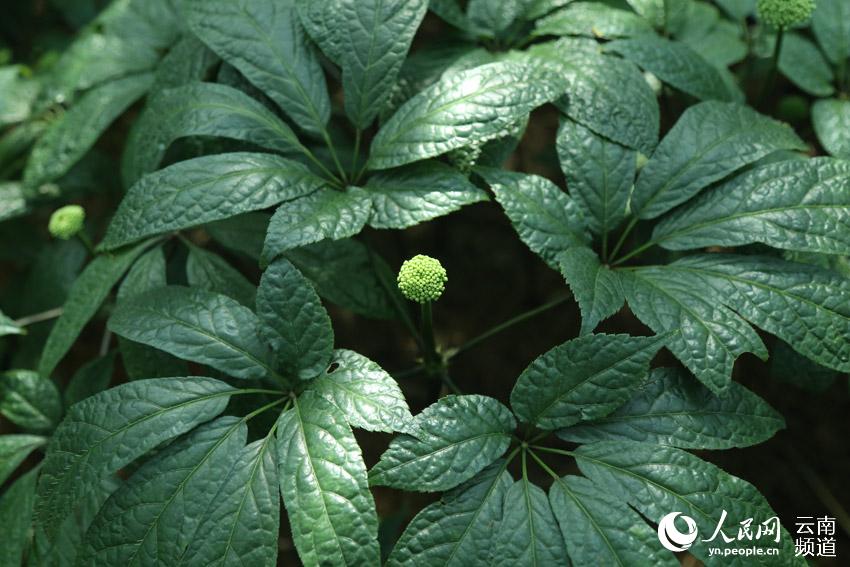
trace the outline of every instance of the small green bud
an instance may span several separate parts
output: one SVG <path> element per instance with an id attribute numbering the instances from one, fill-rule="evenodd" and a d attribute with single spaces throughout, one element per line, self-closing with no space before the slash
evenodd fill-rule
<path id="1" fill-rule="evenodd" d="M 51 235 L 59 239 L 68 240 L 80 232 L 83 228 L 85 217 L 85 211 L 81 206 L 75 205 L 68 205 L 57 210 L 52 214 L 48 225 L 48 229 Z"/>
<path id="2" fill-rule="evenodd" d="M 425 303 L 435 301 L 442 295 L 448 278 L 446 271 L 438 260 L 424 255 L 417 255 L 402 264 L 397 280 L 398 286 L 403 295 L 409 300 L 420 303 Z"/>
<path id="3" fill-rule="evenodd" d="M 777 28 L 786 28 L 793 25 L 806 22 L 811 16 L 815 8 L 815 0 L 758 0 L 757 6 L 760 18 L 765 22 Z"/>

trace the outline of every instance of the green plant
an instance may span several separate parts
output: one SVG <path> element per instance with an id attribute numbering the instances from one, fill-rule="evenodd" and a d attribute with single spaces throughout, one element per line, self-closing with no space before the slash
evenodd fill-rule
<path id="1" fill-rule="evenodd" d="M 817 136 L 833 157 L 819 156 L 810 135 L 766 115 L 780 100 L 777 69 L 808 94 L 787 108 L 846 91 L 848 55 L 842 0 L 819 0 L 811 19 L 817 48 L 799 27 L 811 11 L 811 1 L 571 0 L 118 0 L 98 14 L 99 2 L 58 3 L 40 15 L 78 30 L 45 55 L 16 46 L 0 75 L 0 260 L 14 277 L 0 279 L 0 387 L 0 477 L 1 566 L 10 565 L 340 565 L 678 565 L 654 527 L 672 514 L 686 515 L 702 538 L 686 550 L 706 564 L 800 565 L 787 524 L 755 486 L 713 464 L 717 451 L 753 447 L 787 426 L 769 394 L 740 384 L 740 357 L 757 369 L 769 356 L 777 377 L 823 390 L 850 370 L 850 162 L 844 161 L 844 94 L 813 104 Z M 473 357 L 486 341 L 574 300 L 581 320 L 560 308 L 549 325 L 515 334 L 510 354 L 522 362 L 514 373 L 498 349 Z M 526 293 L 525 306 L 488 328 L 501 302 Z M 841 517 L 840 500 L 818 486 L 830 513 Z M 516 281 L 554 269 L 523 293 Z M 756 13 L 779 31 L 744 20 Z M 759 537 L 737 530 L 748 519 Z"/>

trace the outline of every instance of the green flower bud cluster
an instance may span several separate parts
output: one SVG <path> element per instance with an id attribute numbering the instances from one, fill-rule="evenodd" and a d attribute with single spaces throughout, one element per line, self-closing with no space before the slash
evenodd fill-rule
<path id="1" fill-rule="evenodd" d="M 75 205 L 68 205 L 57 210 L 52 214 L 48 225 L 48 229 L 51 235 L 59 239 L 68 240 L 77 234 L 83 229 L 85 218 L 85 211 L 81 206 Z"/>
<path id="2" fill-rule="evenodd" d="M 761 19 L 765 22 L 777 28 L 786 28 L 793 25 L 806 22 L 811 16 L 815 8 L 815 0 L 758 0 L 758 12 Z"/>
<path id="3" fill-rule="evenodd" d="M 420 303 L 425 303 L 437 300 L 442 294 L 448 279 L 446 271 L 438 260 L 424 255 L 417 255 L 402 264 L 397 280 L 398 286 L 403 295 L 409 300 Z"/>

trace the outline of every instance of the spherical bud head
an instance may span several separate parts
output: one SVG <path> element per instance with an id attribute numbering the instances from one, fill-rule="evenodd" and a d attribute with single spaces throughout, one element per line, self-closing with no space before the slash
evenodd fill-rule
<path id="1" fill-rule="evenodd" d="M 441 296 L 444 291 L 446 283 L 448 279 L 446 271 L 438 260 L 424 255 L 417 255 L 403 263 L 399 272 L 397 280 L 398 286 L 403 295 L 408 299 L 422 304 L 435 301 Z"/>
<path id="2" fill-rule="evenodd" d="M 68 240 L 80 232 L 84 226 L 85 216 L 85 211 L 81 206 L 75 205 L 69 205 L 56 210 L 52 215 L 49 221 L 48 228 L 51 235 L 59 239 Z"/>
<path id="3" fill-rule="evenodd" d="M 815 0 L 758 0 L 757 6 L 760 18 L 765 22 L 776 28 L 786 28 L 798 24 L 802 24 L 809 20 L 815 8 Z"/>

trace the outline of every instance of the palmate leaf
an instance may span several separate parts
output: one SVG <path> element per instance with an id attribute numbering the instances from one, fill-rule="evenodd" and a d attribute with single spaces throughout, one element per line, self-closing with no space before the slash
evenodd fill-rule
<path id="1" fill-rule="evenodd" d="M 64 305 L 62 314 L 54 325 L 43 349 L 37 372 L 45 377 L 51 375 L 60 361 L 68 352 L 85 326 L 97 312 L 113 287 L 135 261 L 149 246 L 151 242 L 143 242 L 130 248 L 113 253 L 98 254 L 74 281 Z"/>
<path id="2" fill-rule="evenodd" d="M 222 417 L 199 427 L 146 462 L 107 500 L 85 536 L 77 563 L 81 565 L 103 566 L 120 564 L 139 565 L 161 562 L 170 565 L 179 565 L 200 531 L 198 526 L 216 502 L 222 484 L 227 480 L 234 458 L 244 447 L 247 431 L 244 421 L 234 417 Z M 260 535 L 254 545 L 262 544 L 264 538 Z"/>
<path id="3" fill-rule="evenodd" d="M 618 275 L 607 266 L 602 264 L 593 250 L 587 247 L 574 247 L 568 249 L 559 256 L 561 270 L 579 305 L 582 315 L 580 334 L 585 335 L 591 332 L 603 320 L 613 315 L 623 307 L 625 300 Z"/>
<path id="4" fill-rule="evenodd" d="M 357 187 L 349 187 L 342 191 L 338 191 L 328 188 L 295 200 L 284 203 L 277 209 L 270 222 L 262 258 L 266 264 L 288 250 L 327 239 L 336 240 L 353 236 L 360 232 L 368 220 L 371 209 L 371 196 L 365 191 Z"/>
<path id="5" fill-rule="evenodd" d="M 285 258 L 280 258 L 270 265 L 262 277 L 257 295 L 257 313 L 262 324 L 259 331 L 272 346 L 279 364 L 284 371 L 302 379 L 312 379 L 325 371 L 331 359 L 334 337 L 331 321 L 311 283 Z"/>
<path id="6" fill-rule="evenodd" d="M 745 352 L 751 352 L 765 360 L 768 355 L 767 350 L 758 335 L 743 318 L 713 298 L 706 297 L 706 291 L 699 281 L 674 274 L 666 265 L 617 272 L 630 309 L 638 319 L 658 333 L 679 331 L 667 343 L 667 348 L 693 372 L 699 380 L 715 393 L 722 393 L 729 384 L 735 359 Z"/>
<path id="7" fill-rule="evenodd" d="M 709 539 L 718 525 L 723 509 L 728 513 L 725 529 L 727 535 L 738 536 L 734 530 L 740 522 L 752 517 L 753 527 L 777 515 L 753 486 L 690 454 L 678 449 L 649 444 L 619 441 L 606 441 L 578 447 L 575 454 L 580 470 L 606 493 L 621 501 L 626 501 L 651 521 L 656 522 L 671 512 L 680 512 L 694 519 L 702 539 Z M 788 564 L 805 565 L 805 560 L 795 556 L 792 537 L 782 528 L 779 543 L 772 537 L 738 540 L 724 545 L 731 547 L 778 547 L 782 557 L 786 557 Z M 739 565 L 776 564 L 770 555 L 754 555 L 738 561 Z M 696 542 L 688 551 L 704 561 L 708 561 L 708 549 L 712 543 Z"/>
<path id="8" fill-rule="evenodd" d="M 816 5 L 812 20 L 812 28 L 820 46 L 831 62 L 837 65 L 850 57 L 850 5 L 840 0 L 821 0 Z"/>
<path id="9" fill-rule="evenodd" d="M 336 14 L 336 25 L 332 33 L 340 34 L 342 77 L 346 114 L 358 129 L 368 128 L 390 97 L 400 69 L 409 49 L 414 36 L 425 14 L 428 4 L 427 0 L 334 0 L 333 10 Z"/>
<path id="10" fill-rule="evenodd" d="M 583 212 L 586 223 L 593 232 L 604 235 L 616 228 L 626 215 L 629 196 L 634 182 L 637 164 L 637 150 L 624 147 L 601 136 L 566 117 L 562 122 L 557 134 L 557 147 L 561 168 L 566 178 L 569 192 Z"/>
<path id="11" fill-rule="evenodd" d="M 122 164 L 122 177 L 125 187 L 129 188 L 145 174 L 156 170 L 171 144 L 181 138 L 191 136 L 214 136 L 239 140 L 286 154 L 301 152 L 303 147 L 290 127 L 264 105 L 238 90 L 225 85 L 205 83 L 198 83 L 160 91 L 149 100 L 146 108 L 134 125 L 127 143 L 132 147 L 133 151 L 125 152 Z"/>
<path id="12" fill-rule="evenodd" d="M 370 471 L 370 484 L 425 492 L 448 490 L 469 479 L 503 454 L 508 448 L 511 433 L 516 426 L 516 421 L 510 411 L 495 399 L 479 395 L 445 396 L 415 417 L 412 426 L 413 434 L 396 437 L 378 462 Z"/>
<path id="13" fill-rule="evenodd" d="M 238 214 L 267 208 L 285 201 L 299 198 L 326 187 L 326 182 L 300 163 L 268 154 L 250 153 L 228 153 L 197 158 L 180 162 L 144 177 L 130 189 L 120 205 L 99 248 L 103 250 L 110 250 L 150 235 L 188 228 L 209 222 L 224 219 Z"/>
<path id="14" fill-rule="evenodd" d="M 623 566 L 645 564 L 674 567 L 680 564 L 672 554 L 660 548 L 657 535 L 636 512 L 606 491 L 585 478 L 574 476 L 564 476 L 553 483 L 549 492 L 549 501 L 556 517 L 571 560 L 576 565 L 619 565 Z"/>
<path id="15" fill-rule="evenodd" d="M 850 254 L 850 163 L 827 158 L 817 158 L 803 161 L 793 160 L 766 165 L 737 176 L 697 198 L 657 223 L 652 240 L 671 250 L 687 250 L 715 246 L 737 246 L 758 242 L 782 249 L 837 254 Z"/>
<path id="16" fill-rule="evenodd" d="M 490 565 L 508 567 L 523 565 L 532 567 L 568 564 L 567 552 L 562 535 L 559 530 L 547 495 L 542 489 L 523 478 L 512 485 L 505 494 L 502 517 L 497 530 L 494 534 L 494 543 Z"/>
<path id="17" fill-rule="evenodd" d="M 834 99 L 816 101 L 812 108 L 812 120 L 818 139 L 823 147 L 833 156 L 850 160 L 850 101 Z"/>
<path id="18" fill-rule="evenodd" d="M 118 305 L 109 320 L 109 329 L 123 337 L 167 352 L 182 359 L 208 365 L 234 377 L 246 379 L 258 379 L 276 375 L 271 363 L 271 349 L 260 338 L 261 322 L 253 312 L 229 297 L 200 289 L 175 286 L 167 286 L 127 299 Z"/>
<path id="19" fill-rule="evenodd" d="M 527 59 L 523 64 L 517 61 L 499 62 L 448 75 L 404 104 L 380 130 L 372 143 L 369 161 L 370 169 L 387 169 L 438 156 L 455 149 L 501 137 L 508 128 L 535 108 L 560 96 L 563 92 L 563 81 L 554 74 L 550 66 Z"/>
<path id="20" fill-rule="evenodd" d="M 54 121 L 32 150 L 24 174 L 25 185 L 28 189 L 30 196 L 35 196 L 39 186 L 60 177 L 82 158 L 112 122 L 148 90 L 154 80 L 152 74 L 142 74 L 115 80 L 89 91 L 55 122 Z"/>
<path id="21" fill-rule="evenodd" d="M 72 407 L 51 438 L 39 483 L 36 511 L 39 522 L 50 539 L 69 512 L 104 478 L 166 441 L 172 439 L 217 416 L 225 409 L 229 398 L 236 390 L 225 383 L 211 378 L 188 377 L 145 380 L 124 384 L 91 397 Z"/>
<path id="22" fill-rule="evenodd" d="M 833 84 L 835 78 L 829 63 L 814 43 L 802 36 L 794 33 L 789 33 L 784 39 L 778 64 L 778 68 L 790 81 L 809 94 L 818 97 L 824 97 L 831 96 L 835 91 Z"/>
<path id="23" fill-rule="evenodd" d="M 341 349 L 334 351 L 330 367 L 310 384 L 309 388 L 335 405 L 342 413 L 350 425 L 370 431 L 399 432 L 415 434 L 416 430 L 413 424 L 413 419 L 401 389 L 393 378 L 376 363 L 357 353 L 349 350 Z"/>
<path id="24" fill-rule="evenodd" d="M 266 94 L 301 128 L 312 134 L 322 134 L 330 117 L 330 103 L 325 80 L 316 51 L 301 28 L 293 1 L 279 2 L 272 0 L 188 0 L 183 6 L 189 27 L 196 35 L 223 59 L 238 69 L 245 77 Z"/>
<path id="25" fill-rule="evenodd" d="M 707 254 L 683 258 L 667 268 L 672 275 L 686 281 L 690 278 L 712 301 L 724 303 L 754 324 L 782 339 L 803 355 L 824 366 L 843 372 L 850 372 L 850 280 L 836 273 L 814 266 L 789 262 L 772 257 Z"/>
<path id="26" fill-rule="evenodd" d="M 680 90 L 701 100 L 712 100 L 731 101 L 734 97 L 717 69 L 686 44 L 653 35 L 645 35 L 637 38 L 612 41 L 605 46 L 606 50 L 617 53 L 655 75 L 661 80 Z"/>
<path id="27" fill-rule="evenodd" d="M 582 214 L 574 200 L 566 193 L 547 179 L 539 176 L 493 169 L 480 168 L 476 170 L 490 185 L 498 202 L 503 208 L 510 219 L 521 239 L 534 252 L 542 257 L 551 267 L 558 269 L 558 256 L 568 248 L 589 243 L 585 222 Z"/>
<path id="28" fill-rule="evenodd" d="M 779 150 L 803 150 L 806 146 L 790 127 L 759 114 L 749 108 L 732 103 L 710 101 L 693 106 L 686 110 L 665 137 L 640 174 L 632 194 L 631 209 L 638 218 L 649 219 L 654 218 L 691 198 L 707 186 L 740 168 Z"/>
<path id="29" fill-rule="evenodd" d="M 15 567 L 21 565 L 27 544 L 32 517 L 39 469 L 36 468 L 27 472 L 10 485 L 0 497 L 0 523 L 4 530 L 3 538 L 4 542 L 0 549 L 0 566 Z"/>
<path id="30" fill-rule="evenodd" d="M 442 496 L 440 500 L 426 507 L 414 517 L 395 546 L 387 562 L 387 567 L 399 567 L 413 564 L 428 565 L 444 565 L 448 567 L 461 567 L 476 564 L 489 564 L 493 550 L 492 541 L 494 527 L 498 526 L 503 514 L 503 501 L 514 480 L 506 470 L 506 461 L 500 460 L 494 463 L 463 485 Z"/>
<path id="31" fill-rule="evenodd" d="M 489 199 L 487 193 L 472 184 L 461 172 L 438 162 L 422 162 L 403 168 L 378 172 L 370 178 L 364 188 L 371 195 L 372 209 L 368 223 L 371 227 L 381 229 L 403 229 L 453 212 L 464 206 Z"/>
<path id="32" fill-rule="evenodd" d="M 558 431 L 558 436 L 566 441 L 585 443 L 609 439 L 628 440 L 666 445 L 687 449 L 725 449 L 750 446 L 765 441 L 785 426 L 784 419 L 763 400 L 739 384 L 732 382 L 725 393 L 717 397 L 685 372 L 670 368 L 654 369 L 649 381 L 636 391 L 629 401 L 607 416 Z"/>
<path id="33" fill-rule="evenodd" d="M 58 424 L 62 417 L 63 409 L 60 393 L 53 381 L 40 375 L 36 372 L 25 370 L 11 370 L 0 374 L 0 414 L 25 430 L 37 432 L 49 432 Z"/>
<path id="34" fill-rule="evenodd" d="M 522 421 L 545 430 L 550 430 L 568 426 L 581 421 L 605 416 L 624 403 L 635 388 L 643 382 L 648 374 L 650 361 L 668 340 L 668 336 L 644 337 L 599 334 L 573 339 L 541 355 L 520 375 L 511 394 L 511 406 Z"/>
<path id="35" fill-rule="evenodd" d="M 300 558 L 306 566 L 331 565 L 375 565 L 381 561 L 377 537 L 378 522 L 373 499 L 368 486 L 367 473 L 360 449 L 343 415 L 338 408 L 320 396 L 308 393 L 294 401 L 293 407 L 282 414 L 278 421 L 277 430 L 280 488 L 289 517 L 294 541 Z"/>
<path id="36" fill-rule="evenodd" d="M 41 436 L 28 434 L 9 434 L 0 436 L 0 486 L 4 483 L 21 463 L 35 450 L 43 445 L 47 442 L 46 438 Z"/>
<path id="37" fill-rule="evenodd" d="M 605 4 L 588 2 L 575 2 L 558 11 L 552 13 L 536 22 L 533 34 L 537 36 L 546 36 L 579 35 L 605 39 L 610 39 L 635 36 L 653 32 L 651 25 L 643 18 L 632 12 L 612 7 Z"/>
<path id="38" fill-rule="evenodd" d="M 624 146 L 636 149 L 647 155 L 651 154 L 658 143 L 659 129 L 659 106 L 655 95 L 640 71 L 632 62 L 599 53 L 597 45 L 595 41 L 566 38 L 551 44 L 531 47 L 529 51 L 534 56 L 543 58 L 558 68 L 558 72 L 563 74 L 569 85 L 564 89 L 565 96 L 557 101 L 557 105 L 564 114 L 598 134 Z"/>
<path id="39" fill-rule="evenodd" d="M 190 244 L 189 252 L 186 262 L 186 274 L 189 285 L 231 297 L 243 305 L 250 308 L 254 306 L 257 289 L 245 276 L 221 257 L 216 254 Z"/>

